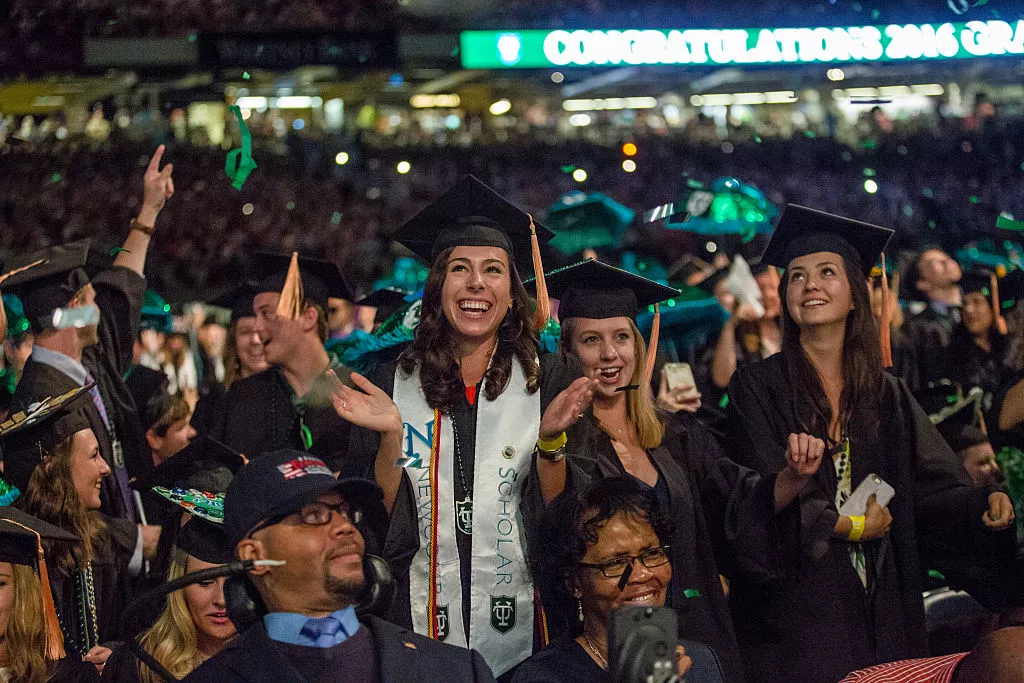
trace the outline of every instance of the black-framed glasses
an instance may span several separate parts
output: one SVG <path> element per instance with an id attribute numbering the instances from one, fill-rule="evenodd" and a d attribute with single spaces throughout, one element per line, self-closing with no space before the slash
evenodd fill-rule
<path id="1" fill-rule="evenodd" d="M 331 522 L 334 514 L 340 515 L 354 525 L 358 524 L 362 521 L 363 511 L 358 507 L 346 501 L 343 501 L 333 505 L 319 501 L 314 501 L 303 506 L 296 512 L 280 515 L 270 518 L 259 524 L 250 531 L 249 536 L 264 528 L 278 524 L 290 518 L 295 518 L 300 525 L 309 526 L 323 526 Z"/>
<path id="2" fill-rule="evenodd" d="M 580 563 L 580 566 L 600 570 L 603 576 L 607 578 L 617 578 L 622 576 L 633 562 L 639 560 L 643 566 L 650 569 L 669 563 L 668 550 L 670 545 L 661 545 L 647 549 L 636 555 L 620 557 L 601 563 Z"/>

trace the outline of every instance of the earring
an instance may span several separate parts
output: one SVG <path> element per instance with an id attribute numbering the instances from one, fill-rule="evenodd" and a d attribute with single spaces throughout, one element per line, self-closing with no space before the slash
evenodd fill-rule
<path id="1" fill-rule="evenodd" d="M 508 304 L 508 309 L 511 310 L 512 310 L 513 306 L 513 303 L 511 299 Z"/>
<path id="2" fill-rule="evenodd" d="M 584 621 L 584 617 L 581 600 L 578 597 L 577 601 L 578 607 L 578 622 L 582 624 Z"/>

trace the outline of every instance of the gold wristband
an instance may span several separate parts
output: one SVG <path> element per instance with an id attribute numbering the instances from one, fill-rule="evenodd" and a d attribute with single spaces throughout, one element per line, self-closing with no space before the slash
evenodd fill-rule
<path id="1" fill-rule="evenodd" d="M 567 436 L 564 431 L 548 442 L 538 438 L 536 445 L 541 450 L 550 453 L 554 452 L 564 447 L 567 443 Z"/>
<path id="2" fill-rule="evenodd" d="M 155 231 L 155 226 L 147 226 L 140 223 L 135 219 L 132 219 L 130 226 L 130 231 L 136 230 L 145 234 L 148 236 L 152 236 Z"/>
<path id="3" fill-rule="evenodd" d="M 851 516 L 850 519 L 852 525 L 848 540 L 852 542 L 859 542 L 865 529 L 865 515 L 860 515 L 858 516 Z"/>

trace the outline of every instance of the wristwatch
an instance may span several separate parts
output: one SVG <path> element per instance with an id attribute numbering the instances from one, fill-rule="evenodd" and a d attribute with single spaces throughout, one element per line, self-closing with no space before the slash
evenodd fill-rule
<path id="1" fill-rule="evenodd" d="M 567 445 L 564 443 L 553 451 L 549 451 L 543 450 L 538 444 L 534 450 L 538 457 L 550 462 L 558 462 L 565 458 L 567 449 Z"/>

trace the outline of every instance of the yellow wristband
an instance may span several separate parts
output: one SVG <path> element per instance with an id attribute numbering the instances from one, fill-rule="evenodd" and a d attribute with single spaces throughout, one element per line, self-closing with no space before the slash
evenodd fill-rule
<path id="1" fill-rule="evenodd" d="M 546 441 L 538 439 L 536 443 L 538 448 L 546 452 L 553 452 L 563 447 L 567 444 L 567 437 L 564 431 L 552 440 Z"/>
<path id="2" fill-rule="evenodd" d="M 852 525 L 848 540 L 852 542 L 859 542 L 865 529 L 865 515 L 860 515 L 858 516 L 851 516 L 850 518 Z"/>

